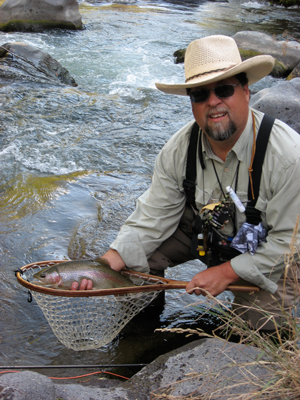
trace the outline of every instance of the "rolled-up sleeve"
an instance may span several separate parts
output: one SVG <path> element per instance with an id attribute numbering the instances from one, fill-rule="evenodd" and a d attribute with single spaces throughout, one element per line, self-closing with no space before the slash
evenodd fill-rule
<path id="1" fill-rule="evenodd" d="M 263 222 L 267 229 L 266 243 L 262 242 L 253 256 L 248 252 L 236 257 L 230 261 L 235 272 L 242 278 L 257 285 L 262 288 L 273 293 L 277 290 L 277 282 L 280 277 L 285 266 L 286 258 L 287 254 L 294 254 L 289 244 L 291 244 L 296 222 L 297 216 L 300 212 L 300 193 L 299 189 L 300 165 L 300 140 L 298 135 L 283 123 L 278 120 L 273 129 L 263 168 L 259 199 L 256 206 L 261 212 Z M 298 260 L 298 252 L 296 251 L 293 256 Z"/>
<path id="2" fill-rule="evenodd" d="M 184 177 L 190 128 L 193 124 L 189 124 L 176 134 L 160 152 L 156 159 L 151 186 L 137 201 L 136 209 L 126 221 L 121 228 L 116 240 L 112 243 L 110 247 L 118 251 L 127 266 L 134 269 L 145 272 L 149 271 L 148 260 L 155 250 L 167 239 L 175 232 L 183 213 L 186 199 L 182 186 L 182 182 Z"/>

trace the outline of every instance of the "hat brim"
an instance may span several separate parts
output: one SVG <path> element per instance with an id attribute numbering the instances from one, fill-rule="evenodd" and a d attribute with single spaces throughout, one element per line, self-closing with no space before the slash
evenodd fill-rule
<path id="1" fill-rule="evenodd" d="M 190 88 L 197 87 L 208 84 L 228 78 L 245 71 L 248 79 L 248 85 L 251 85 L 258 81 L 269 74 L 272 70 L 275 64 L 275 60 L 272 56 L 266 55 L 260 55 L 248 59 L 233 67 L 225 71 L 219 71 L 198 76 L 191 80 L 187 83 L 181 84 L 173 84 L 155 83 L 157 89 L 169 94 L 183 95 L 187 95 L 187 89 Z"/>

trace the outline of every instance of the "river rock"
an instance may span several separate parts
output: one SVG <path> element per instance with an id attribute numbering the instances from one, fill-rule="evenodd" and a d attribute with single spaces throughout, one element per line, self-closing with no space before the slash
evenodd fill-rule
<path id="1" fill-rule="evenodd" d="M 300 44 L 298 41 L 286 39 L 287 40 L 278 41 L 272 36 L 268 35 L 264 33 L 252 31 L 242 31 L 237 33 L 233 37 L 237 44 L 240 49 L 259 52 L 261 54 L 265 54 L 273 56 L 277 60 L 285 65 L 287 71 L 291 72 L 296 66 L 300 61 Z"/>
<path id="2" fill-rule="evenodd" d="M 258 359 L 262 360 L 261 350 L 250 346 L 227 342 L 217 338 L 197 340 L 159 357 L 125 382 L 113 379 L 97 379 L 94 385 L 66 384 L 56 384 L 48 378 L 35 372 L 8 373 L 0 377 L 0 399 L 19 400 L 55 400 L 59 399 L 68 400 L 84 400 L 88 399 L 99 400 L 147 400 L 151 398 L 189 398 L 200 399 L 205 395 L 212 399 L 217 398 L 212 394 L 218 390 L 219 397 L 234 398 L 241 394 L 248 393 L 256 389 L 256 381 L 268 383 L 273 376 L 270 370 L 254 362 Z"/>
<path id="3" fill-rule="evenodd" d="M 300 107 L 300 78 L 296 78 L 289 81 L 283 81 L 269 88 L 264 89 L 251 96 L 250 105 L 254 108 L 277 118 L 286 123 L 299 133 L 300 133 L 300 115 L 299 111 Z"/>
<path id="4" fill-rule="evenodd" d="M 288 76 L 287 79 L 288 80 L 295 79 L 293 78 L 300 77 L 300 62 L 299 62 Z"/>
<path id="5" fill-rule="evenodd" d="M 0 78 L 8 80 L 24 80 L 36 82 L 51 83 L 61 83 L 73 86 L 77 86 L 75 81 L 66 69 L 57 61 L 48 54 L 34 46 L 21 42 L 5 43 L 0 48 Z"/>
<path id="6" fill-rule="evenodd" d="M 36 399 L 43 400 L 53 400 L 55 397 L 55 388 L 53 384 L 49 378 L 40 374 L 27 371 L 20 373 L 10 373 L 0 376 L 0 399 L 7 400 L 32 400 Z"/>
<path id="7" fill-rule="evenodd" d="M 14 31 L 40 32 L 46 29 L 68 29 L 73 30 L 82 29 L 82 22 L 79 10 L 79 6 L 77 0 L 7 0 L 0 6 L 0 30 L 5 32 Z"/>
<path id="8" fill-rule="evenodd" d="M 277 78 L 288 77 L 287 79 L 292 79 L 296 77 L 300 77 L 300 45 L 299 41 L 286 39 L 287 40 L 278 41 L 272 36 L 260 32 L 250 31 L 242 31 L 235 34 L 233 37 L 238 45 L 242 60 L 244 60 L 259 55 L 272 55 L 275 59 L 275 65 L 270 75 Z M 179 49 L 172 54 L 175 58 L 175 63 L 183 63 L 186 49 Z"/>

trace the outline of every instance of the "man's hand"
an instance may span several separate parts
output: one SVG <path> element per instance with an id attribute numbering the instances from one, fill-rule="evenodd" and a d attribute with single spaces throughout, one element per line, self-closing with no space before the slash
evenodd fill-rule
<path id="1" fill-rule="evenodd" d="M 126 266 L 125 263 L 120 255 L 116 250 L 112 249 L 108 250 L 101 258 L 103 258 L 107 261 L 111 268 L 119 272 L 120 271 Z"/>
<path id="2" fill-rule="evenodd" d="M 194 293 L 197 295 L 202 295 L 206 296 L 209 292 L 212 296 L 216 296 L 226 290 L 227 286 L 232 283 L 240 279 L 240 278 L 234 271 L 229 261 L 225 263 L 215 267 L 211 267 L 199 273 L 193 277 L 191 281 L 187 284 L 186 291 L 190 294 Z"/>
<path id="3" fill-rule="evenodd" d="M 83 279 L 80 284 L 80 286 L 78 282 L 73 282 L 70 290 L 92 290 L 93 283 L 92 281 L 87 279 Z"/>
<path id="4" fill-rule="evenodd" d="M 110 249 L 101 257 L 105 259 L 111 268 L 119 272 L 120 271 L 125 267 L 125 263 L 119 254 L 116 250 Z M 91 280 L 83 279 L 80 283 L 80 284 L 77 282 L 73 282 L 70 290 L 92 290 L 93 286 L 93 282 Z"/>

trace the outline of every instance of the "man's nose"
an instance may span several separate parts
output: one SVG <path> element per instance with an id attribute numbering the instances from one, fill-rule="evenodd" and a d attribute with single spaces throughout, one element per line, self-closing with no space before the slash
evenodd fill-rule
<path id="1" fill-rule="evenodd" d="M 215 93 L 214 89 L 211 89 L 209 92 L 209 96 L 207 100 L 207 104 L 212 105 L 218 104 L 222 101 Z"/>

